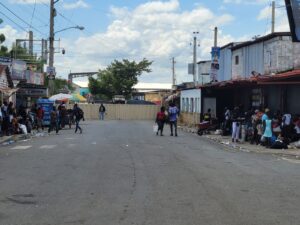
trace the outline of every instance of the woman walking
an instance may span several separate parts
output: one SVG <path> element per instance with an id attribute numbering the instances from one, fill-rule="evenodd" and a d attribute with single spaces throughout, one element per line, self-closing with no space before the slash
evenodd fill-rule
<path id="1" fill-rule="evenodd" d="M 271 139 L 273 134 L 272 129 L 272 121 L 270 117 L 270 113 L 268 112 L 266 113 L 267 117 L 263 122 L 264 130 L 263 138 L 264 136 L 265 140 L 265 146 L 267 147 L 271 147 Z"/>
<path id="2" fill-rule="evenodd" d="M 156 122 L 158 126 L 158 131 L 157 129 L 156 135 L 158 135 L 160 130 L 160 137 L 161 136 L 163 136 L 163 131 L 164 125 L 166 118 L 165 111 L 165 107 L 161 107 L 160 112 L 158 112 L 156 118 Z"/>

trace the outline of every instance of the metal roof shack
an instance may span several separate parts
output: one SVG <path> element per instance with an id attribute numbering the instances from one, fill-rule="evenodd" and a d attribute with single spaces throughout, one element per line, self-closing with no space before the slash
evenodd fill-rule
<path id="1" fill-rule="evenodd" d="M 231 49 L 234 50 L 240 49 L 240 48 L 252 45 L 258 43 L 262 42 L 267 41 L 276 37 L 280 37 L 285 36 L 291 37 L 291 33 L 289 32 L 274 32 L 276 33 L 272 33 L 265 36 L 259 37 L 251 41 L 247 41 L 240 44 L 238 44 L 232 47 Z"/>

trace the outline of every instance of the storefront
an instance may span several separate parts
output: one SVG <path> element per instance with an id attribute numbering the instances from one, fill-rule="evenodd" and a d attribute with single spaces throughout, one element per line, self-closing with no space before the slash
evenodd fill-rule
<path id="1" fill-rule="evenodd" d="M 21 104 L 24 106 L 29 107 L 34 103 L 36 103 L 38 99 L 42 98 L 46 98 L 48 95 L 48 90 L 45 86 L 32 84 L 24 83 L 18 85 L 19 90 L 17 92 L 17 101 L 16 103 L 17 107 L 21 105 Z"/>
<path id="2" fill-rule="evenodd" d="M 300 70 L 295 70 L 280 74 L 267 76 L 267 75 L 245 79 L 239 79 L 221 82 L 219 82 L 201 87 L 202 89 L 202 105 L 203 103 L 203 99 L 208 97 L 212 98 L 216 98 L 217 112 L 217 117 L 222 119 L 225 107 L 232 109 L 236 106 L 242 107 L 242 110 L 246 111 L 250 109 L 261 109 L 268 108 L 273 112 L 279 111 L 284 112 L 288 112 L 292 114 L 300 114 L 300 108 L 299 100 L 300 92 Z"/>

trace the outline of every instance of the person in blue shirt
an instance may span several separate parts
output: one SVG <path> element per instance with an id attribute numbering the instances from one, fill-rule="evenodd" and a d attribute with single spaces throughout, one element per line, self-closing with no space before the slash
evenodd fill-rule
<path id="1" fill-rule="evenodd" d="M 177 131 L 177 118 L 179 114 L 179 109 L 177 108 L 173 102 L 171 102 L 168 111 L 170 127 L 171 133 L 170 135 L 173 136 L 173 126 L 175 130 L 175 136 L 178 136 Z"/>

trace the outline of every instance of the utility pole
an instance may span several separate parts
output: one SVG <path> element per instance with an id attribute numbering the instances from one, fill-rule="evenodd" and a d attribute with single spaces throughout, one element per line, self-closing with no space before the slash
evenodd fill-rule
<path id="1" fill-rule="evenodd" d="M 54 0 L 50 0 L 50 25 L 49 42 L 50 43 L 49 50 L 49 67 L 53 67 L 54 63 L 54 19 L 55 15 Z"/>
<path id="2" fill-rule="evenodd" d="M 194 86 L 196 86 L 197 82 L 196 78 L 197 76 L 197 37 L 196 35 L 200 33 L 198 32 L 193 32 L 194 36 L 193 47 L 193 78 Z"/>
<path id="3" fill-rule="evenodd" d="M 218 45 L 218 27 L 215 27 L 214 32 L 214 47 L 217 47 Z"/>
<path id="4" fill-rule="evenodd" d="M 29 53 L 32 57 L 33 55 L 33 32 L 31 31 L 29 31 Z"/>
<path id="5" fill-rule="evenodd" d="M 49 70 L 51 70 L 46 72 L 50 72 L 49 77 L 49 85 L 48 83 L 49 90 L 49 94 L 52 95 L 54 91 L 54 83 L 53 79 L 55 78 L 54 63 L 54 17 L 56 16 L 56 12 L 54 6 L 54 4 L 59 0 L 53 1 L 55 0 L 50 0 L 50 23 L 49 42 Z M 51 74 L 52 73 L 54 74 Z"/>
<path id="6" fill-rule="evenodd" d="M 275 1 L 272 1 L 272 24 L 271 33 L 274 33 L 275 31 Z"/>
<path id="7" fill-rule="evenodd" d="M 219 67 L 219 61 L 218 38 L 218 29 L 219 28 L 215 27 L 214 32 L 214 45 L 212 49 L 212 57 L 211 76 L 211 80 L 212 82 L 216 82 L 217 80 L 218 71 Z"/>
<path id="8" fill-rule="evenodd" d="M 176 79 L 175 68 L 175 64 L 176 62 L 174 56 L 172 59 L 172 85 L 175 86 L 176 84 Z"/>

